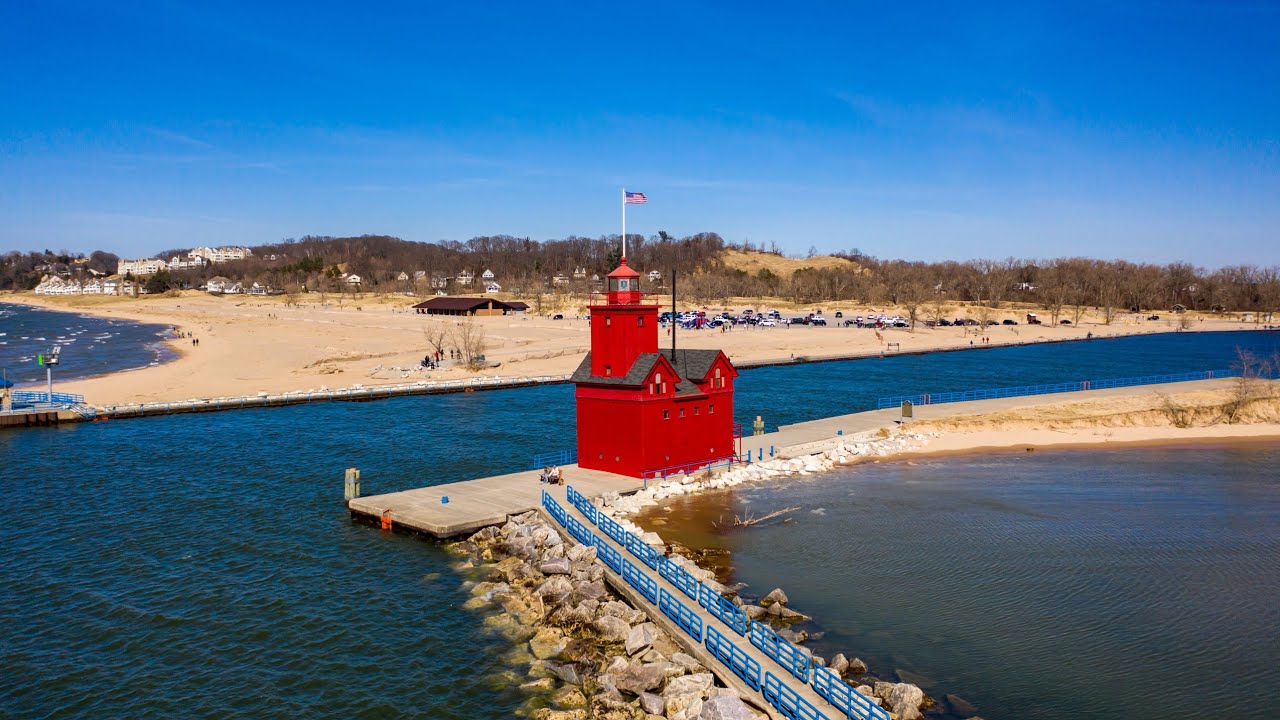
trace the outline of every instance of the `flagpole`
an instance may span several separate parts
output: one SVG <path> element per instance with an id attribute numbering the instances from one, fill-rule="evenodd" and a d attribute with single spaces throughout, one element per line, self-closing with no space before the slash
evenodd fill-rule
<path id="1" fill-rule="evenodd" d="M 622 258 L 625 259 L 626 253 L 626 193 L 625 186 L 622 190 Z"/>

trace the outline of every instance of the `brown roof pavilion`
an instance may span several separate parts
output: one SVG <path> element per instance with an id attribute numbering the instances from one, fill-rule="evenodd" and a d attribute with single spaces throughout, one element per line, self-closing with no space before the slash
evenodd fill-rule
<path id="1" fill-rule="evenodd" d="M 506 302 L 490 298 L 456 297 L 436 297 L 413 306 L 420 313 L 442 315 L 501 315 L 511 313 L 520 313 L 528 310 L 528 304 L 521 302 Z"/>

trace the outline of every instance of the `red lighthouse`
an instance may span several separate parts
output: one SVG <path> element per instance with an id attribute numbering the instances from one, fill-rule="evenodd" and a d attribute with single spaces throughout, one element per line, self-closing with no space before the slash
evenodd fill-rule
<path id="1" fill-rule="evenodd" d="M 681 467 L 695 468 L 734 455 L 733 384 L 738 372 L 720 350 L 674 350 L 658 348 L 658 305 L 646 301 L 639 287 L 640 274 L 628 267 L 624 257 L 619 267 L 609 274 L 605 304 L 590 306 L 591 350 L 571 378 L 576 385 L 578 466 L 637 477 L 663 469 Z"/>

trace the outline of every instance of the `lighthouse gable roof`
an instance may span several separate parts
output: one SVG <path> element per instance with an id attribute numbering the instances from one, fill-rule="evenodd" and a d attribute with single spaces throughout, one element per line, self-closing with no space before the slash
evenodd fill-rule
<path id="1" fill-rule="evenodd" d="M 676 396 L 700 392 L 694 382 L 704 380 L 722 353 L 718 350 L 704 349 L 676 350 L 673 363 L 672 351 L 665 349 L 657 353 L 641 353 L 625 375 L 609 377 L 592 376 L 591 371 L 591 356 L 589 352 L 571 377 L 571 382 L 622 387 L 642 387 L 658 363 L 670 365 L 680 379 L 675 386 Z"/>

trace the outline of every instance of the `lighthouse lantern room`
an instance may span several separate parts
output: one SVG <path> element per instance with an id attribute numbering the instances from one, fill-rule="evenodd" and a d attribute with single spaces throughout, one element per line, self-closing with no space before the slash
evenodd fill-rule
<path id="1" fill-rule="evenodd" d="M 625 257 L 608 277 L 604 303 L 590 306 L 591 349 L 571 378 L 576 387 L 578 466 L 637 477 L 673 469 L 694 469 L 734 455 L 737 436 L 733 419 L 733 385 L 737 372 L 721 350 L 659 350 L 658 306 L 640 290 L 640 274 L 628 266 Z"/>

